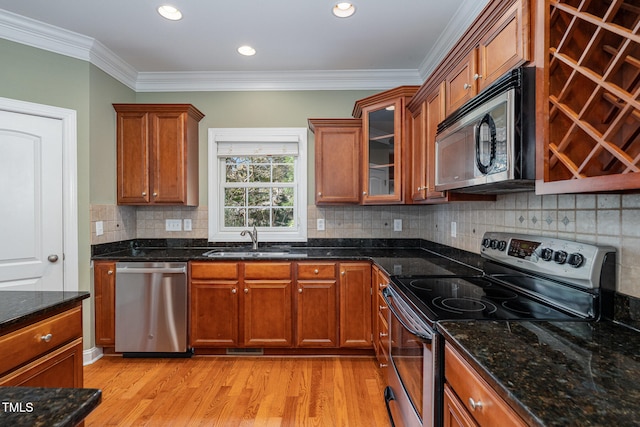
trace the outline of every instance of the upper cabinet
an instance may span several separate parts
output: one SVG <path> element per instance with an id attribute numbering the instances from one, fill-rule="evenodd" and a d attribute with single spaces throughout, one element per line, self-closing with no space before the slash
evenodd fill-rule
<path id="1" fill-rule="evenodd" d="M 407 140 L 410 133 L 408 115 L 404 113 L 406 105 L 418 88 L 417 86 L 403 86 L 357 101 L 354 108 L 353 117 L 362 118 L 363 141 L 362 150 L 362 204 L 385 204 L 404 203 L 402 182 L 404 177 L 402 157 L 408 146 Z"/>
<path id="2" fill-rule="evenodd" d="M 445 86 L 446 100 L 445 109 L 448 114 L 456 110 L 472 98 L 477 94 L 477 87 L 476 82 L 478 75 L 476 71 L 477 63 L 477 53 L 474 48 L 462 61 L 459 62 L 447 76 L 445 80 Z"/>
<path id="3" fill-rule="evenodd" d="M 537 122 L 538 152 L 537 193 L 570 193 L 640 189 L 640 101 L 638 97 L 640 90 L 640 41 L 637 34 L 640 11 L 636 1 L 613 0 L 605 2 L 585 2 L 562 0 L 553 0 L 539 4 L 536 10 L 536 40 L 546 43 L 535 53 L 540 72 L 538 76 L 538 111 L 549 119 Z"/>
<path id="4" fill-rule="evenodd" d="M 309 119 L 309 127 L 315 135 L 315 204 L 356 204 L 360 202 L 361 191 L 360 174 L 362 135 L 362 121 L 358 119 Z"/>
<path id="5" fill-rule="evenodd" d="M 191 104 L 113 104 L 117 114 L 117 202 L 121 205 L 175 205 L 198 206 L 198 122 L 205 116 Z"/>

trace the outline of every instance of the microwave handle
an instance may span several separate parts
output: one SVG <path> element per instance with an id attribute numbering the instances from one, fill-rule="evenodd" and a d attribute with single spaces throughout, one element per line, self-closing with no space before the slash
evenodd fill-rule
<path id="1" fill-rule="evenodd" d="M 496 128 L 494 120 L 488 112 L 477 125 L 475 128 L 475 155 L 477 168 L 484 175 L 488 174 L 496 159 L 496 151 L 497 147 L 496 136 Z M 491 140 L 490 147 L 490 157 L 488 165 L 483 163 L 480 157 L 481 133 L 481 128 L 485 123 L 489 128 Z"/>

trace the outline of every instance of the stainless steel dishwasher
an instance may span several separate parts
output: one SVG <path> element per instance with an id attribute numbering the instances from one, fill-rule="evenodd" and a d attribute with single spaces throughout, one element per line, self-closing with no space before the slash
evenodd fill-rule
<path id="1" fill-rule="evenodd" d="M 154 355 L 179 356 L 189 356 L 187 345 L 187 264 L 175 262 L 120 262 L 116 264 L 115 313 L 115 350 L 126 356 L 150 356 Z"/>

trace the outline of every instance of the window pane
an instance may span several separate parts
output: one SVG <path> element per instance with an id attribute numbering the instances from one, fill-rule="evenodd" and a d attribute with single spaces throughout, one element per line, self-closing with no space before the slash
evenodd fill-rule
<path id="1" fill-rule="evenodd" d="M 246 190 L 243 188 L 225 188 L 225 197 L 224 206 L 245 206 L 246 199 L 245 198 L 245 194 Z"/>
<path id="2" fill-rule="evenodd" d="M 226 171 L 226 182 L 247 182 L 247 165 L 241 164 L 232 163 L 232 164 L 228 163 L 229 158 L 227 158 Z"/>
<path id="3" fill-rule="evenodd" d="M 248 188 L 248 206 L 270 206 L 270 188 Z"/>
<path id="4" fill-rule="evenodd" d="M 273 163 L 284 163 L 293 164 L 295 159 L 295 157 L 291 156 L 275 156 L 271 157 Z"/>
<path id="5" fill-rule="evenodd" d="M 294 216 L 292 208 L 274 208 L 273 211 L 273 220 L 272 227 L 294 227 Z"/>
<path id="6" fill-rule="evenodd" d="M 260 227 L 270 227 L 270 209 L 266 208 L 262 209 L 260 208 L 248 208 L 248 226 L 253 227 L 253 226 Z"/>
<path id="7" fill-rule="evenodd" d="M 225 227 L 246 227 L 245 214 L 246 210 L 243 208 L 224 208 L 224 223 Z"/>
<path id="8" fill-rule="evenodd" d="M 249 182 L 271 182 L 271 166 L 267 164 L 268 165 L 264 165 L 251 164 L 249 167 Z"/>
<path id="9" fill-rule="evenodd" d="M 273 182 L 288 182 L 286 183 L 294 182 L 294 169 L 293 165 L 284 165 L 281 164 L 273 166 Z"/>
<path id="10" fill-rule="evenodd" d="M 290 187 L 277 187 L 273 189 L 273 206 L 293 206 L 294 202 L 294 189 Z"/>
<path id="11" fill-rule="evenodd" d="M 256 163 L 267 164 L 271 163 L 271 158 L 266 156 L 260 157 L 256 156 L 254 157 L 250 157 L 246 159 L 250 160 L 252 163 Z"/>

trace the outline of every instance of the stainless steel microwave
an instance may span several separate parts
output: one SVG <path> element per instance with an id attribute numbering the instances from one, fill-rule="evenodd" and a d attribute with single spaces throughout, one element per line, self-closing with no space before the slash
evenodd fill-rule
<path id="1" fill-rule="evenodd" d="M 521 67 L 511 71 L 450 115 L 438 127 L 436 138 L 436 172 L 435 187 L 437 191 L 454 190 L 461 192 L 493 194 L 534 189 L 535 176 L 535 68 Z"/>

